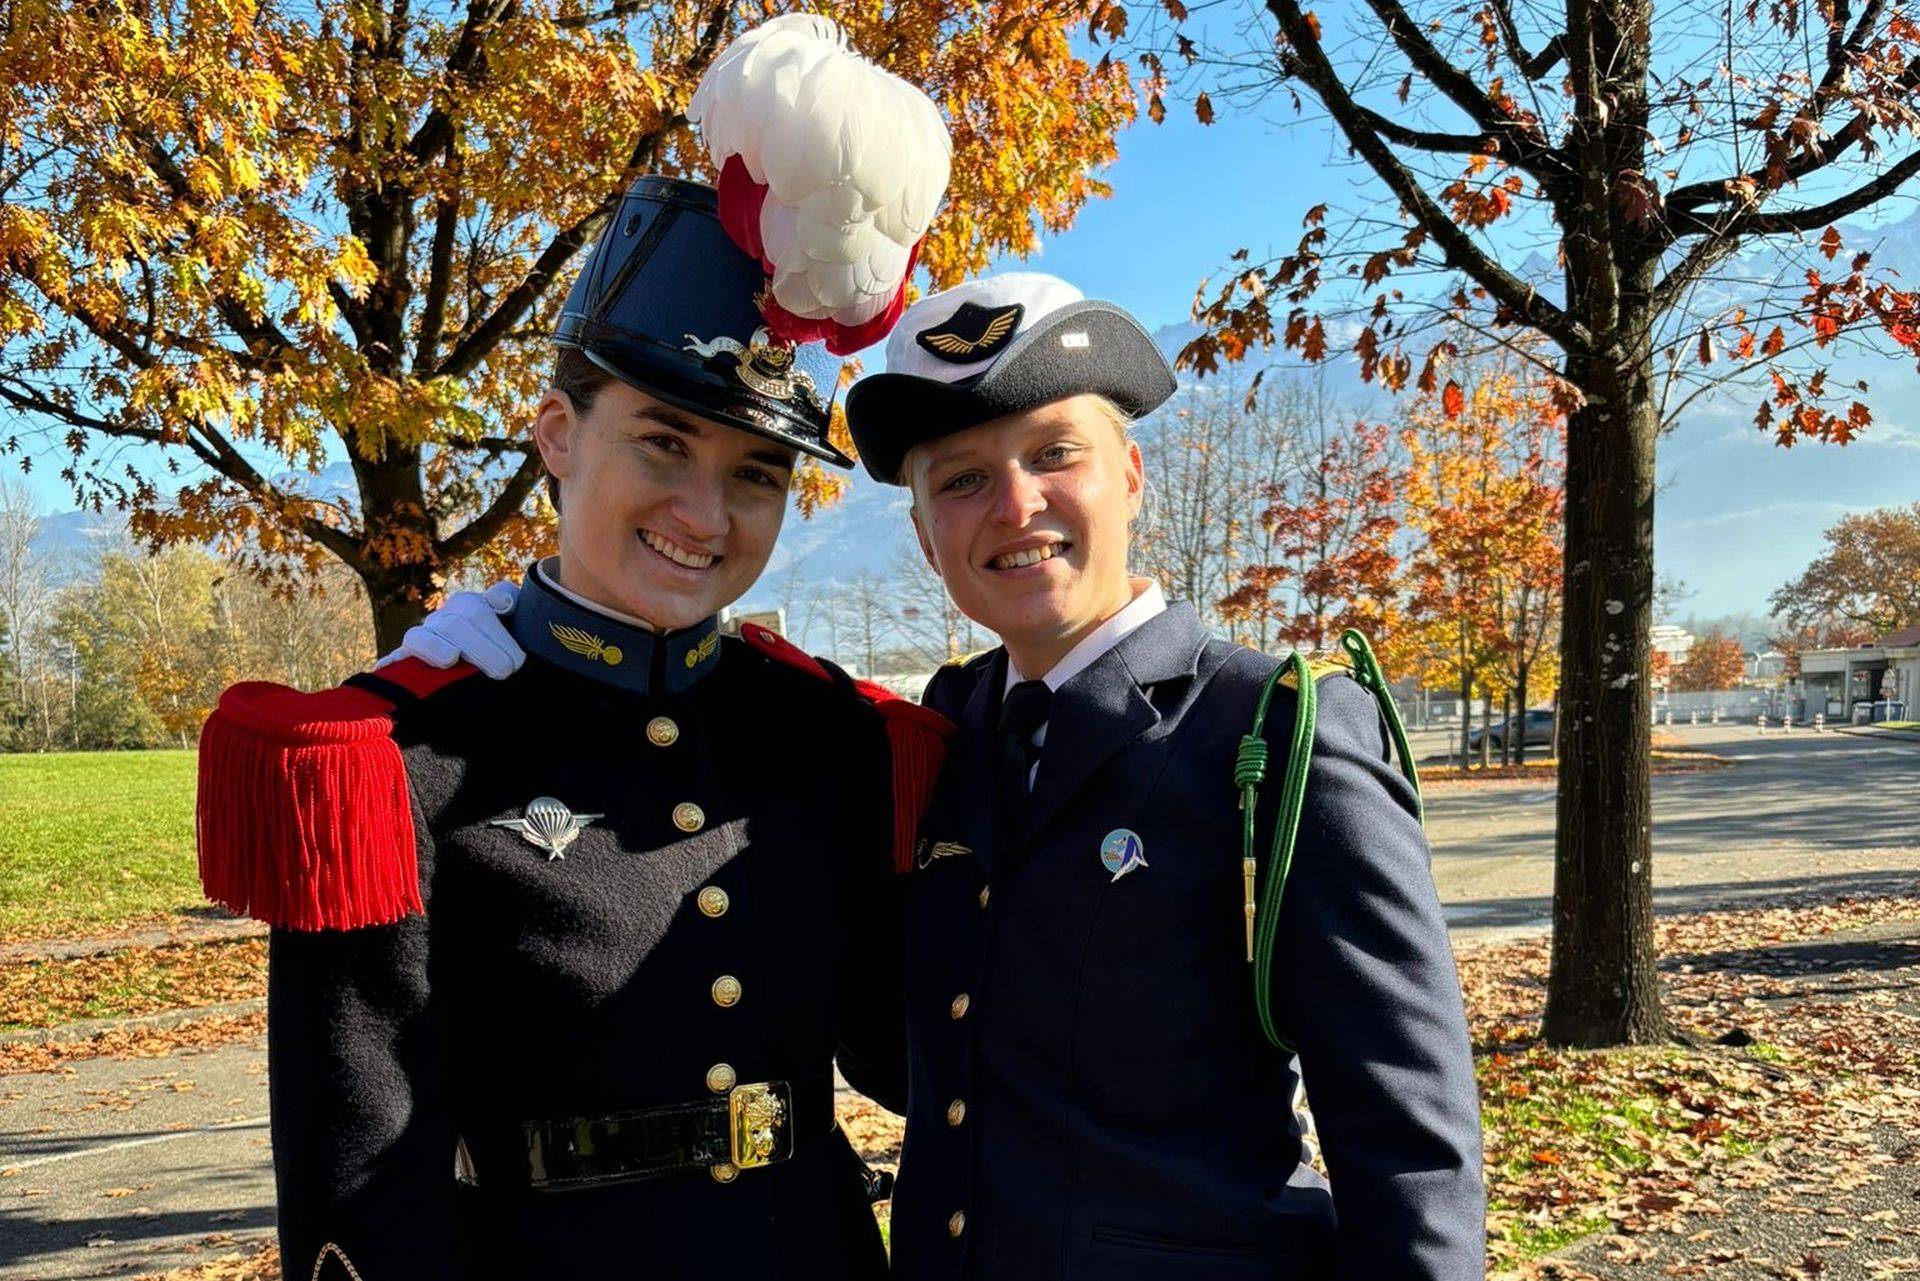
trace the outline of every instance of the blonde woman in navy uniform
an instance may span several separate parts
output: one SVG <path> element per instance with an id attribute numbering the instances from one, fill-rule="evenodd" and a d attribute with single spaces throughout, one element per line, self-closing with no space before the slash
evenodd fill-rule
<path id="1" fill-rule="evenodd" d="M 948 731 L 940 719 L 832 670 L 758 628 L 722 637 L 716 615 L 751 585 L 771 554 L 799 453 L 846 464 L 825 434 L 839 364 L 800 338 L 822 335 L 840 349 L 870 341 L 897 317 L 906 262 L 946 179 L 945 138 L 930 102 L 853 58 L 830 23 L 793 17 L 769 23 L 722 56 L 693 106 L 707 120 L 723 189 L 645 177 L 628 192 L 565 304 L 556 372 L 532 430 L 559 494 L 559 554 L 529 570 L 510 635 L 525 664 L 500 683 L 401 661 L 319 695 L 254 684 L 227 691 L 202 740 L 199 828 L 203 876 L 211 897 L 272 923 L 268 1059 L 282 1264 L 289 1277 L 392 1281 L 461 1277 L 878 1278 L 886 1269 L 865 1170 L 833 1120 L 835 1054 L 855 1081 L 900 1043 L 898 974 L 885 936 L 898 915 L 894 894 Z M 835 282 L 798 281 L 817 312 L 783 291 L 779 245 L 741 246 L 743 224 L 774 228 L 795 213 L 758 182 L 748 50 L 765 76 L 830 66 L 836 86 L 864 77 L 867 111 L 902 111 L 900 136 L 920 135 L 925 169 L 909 176 L 916 208 L 880 213 L 909 232 L 893 279 L 865 278 L 858 299 L 820 302 Z M 859 157 L 826 156 L 829 180 L 872 178 Z M 829 135 L 845 102 L 820 106 Z"/>
<path id="2" fill-rule="evenodd" d="M 1253 948 L 1241 801 L 1256 708 L 1277 660 L 1209 636 L 1193 607 L 1128 574 L 1126 549 L 1147 478 L 1126 426 L 1175 392 L 1168 364 L 1134 318 L 1049 276 L 1009 275 L 974 281 L 910 308 L 888 345 L 887 371 L 856 384 L 847 411 L 863 463 L 877 480 L 909 487 L 918 542 L 962 611 L 1000 636 L 1002 647 L 937 672 L 922 700 L 960 730 L 923 836 L 907 917 L 911 1109 L 892 1224 L 894 1274 L 922 1281 L 1015 1277 L 1155 1281 L 1479 1281 L 1483 1274 L 1484 1216 L 1477 1100 L 1462 1004 L 1410 776 L 1395 765 L 1398 727 L 1369 649 L 1354 640 L 1351 671 L 1312 678 L 1318 713 L 1290 865 L 1258 870 L 1273 907 Z M 1256 798 L 1253 849 L 1270 851 L 1299 696 L 1276 687 L 1251 755 L 1271 762 Z M 1292 1103 L 1303 1079 L 1329 1176 L 1317 1174 Z"/>

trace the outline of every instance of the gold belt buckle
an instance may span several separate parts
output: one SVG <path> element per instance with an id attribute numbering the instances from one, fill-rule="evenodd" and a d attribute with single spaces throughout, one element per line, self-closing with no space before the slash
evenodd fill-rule
<path id="1" fill-rule="evenodd" d="M 788 1159 L 793 1150 L 791 1086 L 785 1082 L 737 1084 L 728 1095 L 732 1164 L 741 1169 L 760 1167 Z"/>

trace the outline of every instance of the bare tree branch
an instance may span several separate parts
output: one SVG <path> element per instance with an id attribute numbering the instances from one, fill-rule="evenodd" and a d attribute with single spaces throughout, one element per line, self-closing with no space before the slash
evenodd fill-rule
<path id="1" fill-rule="evenodd" d="M 1529 81 L 1541 80 L 1561 59 L 1565 51 L 1565 34 L 1555 35 L 1538 54 L 1530 54 L 1525 50 L 1512 14 L 1509 0 L 1493 0 L 1492 8 L 1498 21 L 1509 58 Z"/>
<path id="2" fill-rule="evenodd" d="M 1518 318 L 1547 335 L 1566 349 L 1582 349 L 1592 341 L 1589 333 L 1562 310 L 1491 258 L 1436 202 L 1378 134 L 1367 127 L 1354 100 L 1332 66 L 1296 0 L 1267 0 L 1267 6 L 1293 47 L 1290 64 L 1343 129 L 1359 155 L 1425 227 L 1449 265 L 1469 275 Z"/>
<path id="3" fill-rule="evenodd" d="M 463 527 L 439 542 L 436 550 L 443 559 L 463 559 L 486 545 L 514 515 L 518 514 L 544 474 L 544 464 L 536 452 L 524 459 L 508 479 L 487 509 Z"/>
<path id="4" fill-rule="evenodd" d="M 491 29 L 512 16 L 517 6 L 517 0 L 471 0 L 466 18 L 445 63 L 445 79 L 449 84 L 464 77 L 483 64 L 485 39 Z M 453 136 L 453 118 L 445 103 L 434 106 L 407 144 L 406 151 L 417 162 L 423 162 L 444 150 Z"/>
<path id="5" fill-rule="evenodd" d="M 1916 150 L 1882 172 L 1875 178 L 1852 191 L 1816 206 L 1776 212 L 1755 211 L 1735 218 L 1735 234 L 1768 234 L 1818 231 L 1843 218 L 1859 212 L 1893 193 L 1920 170 L 1920 150 Z"/>
<path id="6" fill-rule="evenodd" d="M 1498 139 L 1492 134 L 1457 134 L 1412 129 L 1363 106 L 1356 105 L 1357 117 L 1376 133 L 1397 145 L 1436 153 L 1481 154 L 1496 151 Z"/>
<path id="7" fill-rule="evenodd" d="M 1666 205 L 1670 213 L 1690 213 L 1711 205 L 1742 204 L 1747 198 L 1738 193 L 1750 191 L 1770 191 L 1781 185 L 1793 184 L 1832 165 L 1854 147 L 1869 142 L 1874 116 L 1862 110 L 1819 148 L 1807 147 L 1784 163 L 1778 170 L 1779 181 L 1765 169 L 1751 170 L 1727 178 L 1694 182 L 1677 188 L 1667 194 Z M 1907 95 L 1920 89 L 1920 60 L 1916 60 L 1896 81 L 1894 90 Z"/>
<path id="8" fill-rule="evenodd" d="M 1422 27 L 1409 15 L 1399 0 L 1365 0 L 1417 72 L 1466 114 L 1479 130 L 1499 137 L 1504 144 L 1511 141 L 1514 161 L 1544 183 L 1559 186 L 1569 174 L 1570 166 L 1535 123 L 1516 118 L 1504 109 L 1465 72 L 1453 65 L 1427 38 Z M 1296 52 L 1302 48 L 1303 41 L 1290 36 Z M 1309 32 L 1305 32 L 1318 52 L 1319 40 Z"/>

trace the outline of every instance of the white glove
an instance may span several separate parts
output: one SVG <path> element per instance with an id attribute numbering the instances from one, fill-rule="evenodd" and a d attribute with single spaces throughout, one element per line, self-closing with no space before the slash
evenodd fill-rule
<path id="1" fill-rule="evenodd" d="M 450 596 L 443 605 L 405 633 L 400 649 L 379 659 L 376 669 L 405 658 L 416 658 L 436 668 L 448 668 L 463 660 L 471 663 L 485 675 L 495 680 L 507 678 L 523 664 L 526 655 L 501 620 L 515 609 L 519 588 L 511 582 L 498 582 L 481 592 L 459 592 Z"/>

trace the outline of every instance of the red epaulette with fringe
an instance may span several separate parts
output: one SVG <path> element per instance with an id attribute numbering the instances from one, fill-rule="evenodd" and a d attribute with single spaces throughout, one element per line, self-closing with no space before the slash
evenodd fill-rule
<path id="1" fill-rule="evenodd" d="M 852 689 L 879 714 L 886 727 L 892 758 L 894 827 L 892 856 L 895 872 L 912 871 L 918 831 L 955 731 L 948 719 L 869 680 L 851 680 Z M 752 648 L 776 661 L 830 683 L 837 678 L 825 665 L 773 631 L 745 621 L 741 625 L 741 638 Z"/>
<path id="2" fill-rule="evenodd" d="M 205 896 L 230 910 L 278 926 L 302 930 L 346 929 L 391 923 L 422 909 L 408 777 L 392 734 L 396 707 L 423 698 L 477 670 L 467 664 L 441 670 L 408 658 L 331 690 L 311 693 L 261 681 L 236 684 L 225 691 L 201 733 L 196 823 L 199 866 Z"/>

